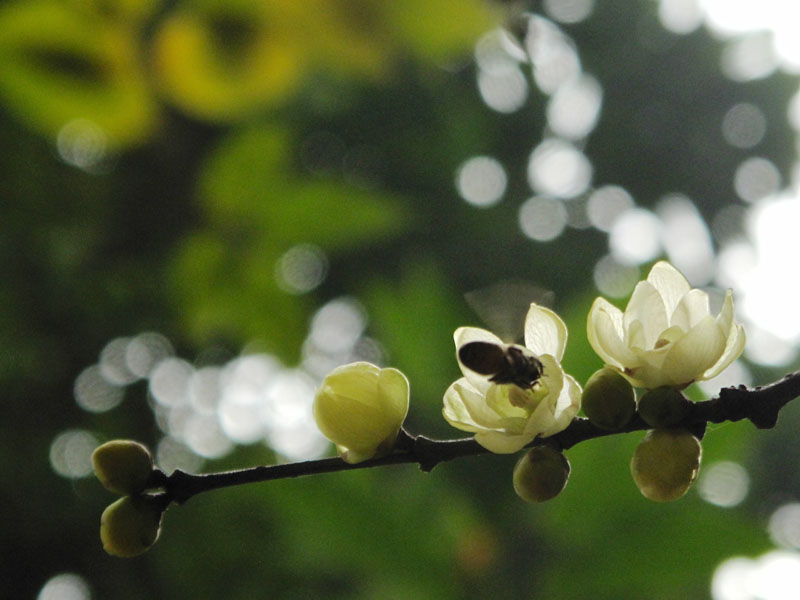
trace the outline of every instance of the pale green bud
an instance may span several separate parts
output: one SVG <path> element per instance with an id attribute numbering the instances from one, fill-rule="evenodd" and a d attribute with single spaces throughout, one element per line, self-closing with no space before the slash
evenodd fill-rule
<path id="1" fill-rule="evenodd" d="M 546 501 L 558 495 L 566 485 L 570 472 L 570 465 L 564 454 L 546 446 L 536 446 L 524 454 L 515 465 L 513 473 L 513 484 L 515 491 L 519 497 L 528 502 L 537 503 Z"/>
<path id="2" fill-rule="evenodd" d="M 127 440 L 114 440 L 105 443 L 95 449 L 92 455 L 92 463 L 95 474 L 104 487 L 115 493 L 122 495 L 136 494 L 146 489 L 154 468 L 152 456 L 147 448 L 138 442 Z"/>
<path id="3" fill-rule="evenodd" d="M 645 422 L 652 427 L 657 428 L 669 427 L 678 423 L 687 416 L 691 407 L 688 399 L 677 389 L 670 387 L 660 387 L 646 392 L 638 401 L 638 413 Z"/>
<path id="4" fill-rule="evenodd" d="M 409 401 L 409 383 L 404 374 L 393 368 L 380 368 L 368 362 L 357 362 L 336 368 L 325 377 L 315 397 L 313 411 L 316 422 L 321 432 L 336 445 L 341 458 L 349 463 L 356 463 L 389 454 L 393 448 L 400 429 L 408 411 Z"/>
<path id="5" fill-rule="evenodd" d="M 608 368 L 603 368 L 594 373 L 584 386 L 581 405 L 584 412 L 591 422 L 603 429 L 615 431 L 621 429 L 629 422 L 635 411 L 635 393 L 630 383 L 615 370 Z"/>
<path id="6" fill-rule="evenodd" d="M 121 557 L 130 557 L 138 555 L 149 549 L 155 542 L 159 535 L 163 506 L 151 497 L 145 496 L 126 496 L 119 499 L 107 507 L 101 517 L 100 537 L 104 548 L 108 554 Z"/>
<path id="7" fill-rule="evenodd" d="M 637 447 L 632 458 L 630 467 L 633 478 L 640 491 L 646 498 L 658 502 L 665 502 L 678 499 L 686 493 L 696 478 L 700 467 L 702 449 L 700 441 L 685 429 L 659 429 L 649 431 Z"/>

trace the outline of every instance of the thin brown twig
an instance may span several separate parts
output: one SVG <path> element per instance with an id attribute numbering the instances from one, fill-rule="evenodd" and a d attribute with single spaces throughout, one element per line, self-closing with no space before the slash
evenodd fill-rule
<path id="1" fill-rule="evenodd" d="M 439 440 L 401 430 L 394 452 L 386 456 L 351 465 L 336 457 L 295 463 L 259 466 L 232 471 L 206 474 L 191 474 L 177 470 L 169 476 L 157 470 L 153 483 L 164 490 L 156 495 L 164 500 L 182 503 L 197 494 L 215 489 L 278 479 L 399 464 L 416 464 L 426 473 L 440 463 L 463 457 L 489 453 L 473 437 L 451 440 Z M 786 375 L 778 382 L 754 388 L 742 386 L 723 388 L 717 397 L 692 404 L 689 414 L 673 427 L 687 428 L 699 437 L 703 436 L 706 424 L 748 419 L 758 428 L 765 429 L 775 427 L 781 408 L 800 395 L 800 371 Z M 548 445 L 560 450 L 566 450 L 581 442 L 600 437 L 650 429 L 649 425 L 636 414 L 626 426 L 616 431 L 601 429 L 585 418 L 577 417 L 562 431 L 548 438 L 537 438 L 527 446 Z"/>

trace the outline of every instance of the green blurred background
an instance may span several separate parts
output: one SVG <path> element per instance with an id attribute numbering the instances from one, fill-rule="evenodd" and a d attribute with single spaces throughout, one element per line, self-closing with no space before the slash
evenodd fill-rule
<path id="1" fill-rule="evenodd" d="M 714 394 L 722 385 L 767 383 L 798 367 L 797 260 L 800 201 L 793 185 L 800 123 L 798 30 L 788 2 L 748 2 L 592 0 L 489 3 L 478 0 L 235 0 L 19 0 L 0 3 L 0 374 L 6 411 L 1 424 L 3 597 L 60 600 L 159 598 L 697 598 L 769 600 L 799 597 L 800 532 L 800 409 L 789 404 L 775 430 L 758 432 L 746 422 L 709 428 L 700 480 L 684 499 L 666 506 L 645 501 L 630 478 L 628 463 L 640 433 L 582 443 L 567 453 L 574 471 L 564 494 L 544 505 L 525 505 L 511 490 L 512 456 L 483 456 L 441 465 L 428 475 L 406 465 L 209 492 L 167 513 L 161 539 L 146 555 L 127 560 L 108 557 L 99 543 L 99 515 L 112 498 L 90 475 L 89 453 L 102 441 L 124 436 L 149 444 L 164 470 L 206 471 L 315 458 L 331 453 L 309 418 L 314 386 L 333 366 L 359 358 L 400 368 L 411 379 L 410 431 L 441 437 L 460 436 L 441 417 L 441 394 L 458 374 L 451 334 L 458 325 L 479 325 L 513 338 L 529 301 L 551 304 L 571 327 L 565 367 L 582 382 L 601 364 L 586 343 L 585 317 L 598 293 L 621 304 L 652 262 L 666 256 L 715 301 L 731 286 L 748 333 L 748 351 L 721 379 L 693 391 L 697 398 Z"/>

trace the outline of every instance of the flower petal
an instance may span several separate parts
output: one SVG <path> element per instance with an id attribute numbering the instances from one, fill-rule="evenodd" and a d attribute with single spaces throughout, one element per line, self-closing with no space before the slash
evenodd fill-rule
<path id="1" fill-rule="evenodd" d="M 485 396 L 473 387 L 466 378 L 461 378 L 449 386 L 444 395 L 443 416 L 452 426 L 465 431 L 473 432 L 494 429 L 497 422 L 497 414 L 487 405 Z"/>
<path id="2" fill-rule="evenodd" d="M 547 355 L 543 355 L 540 359 L 543 365 L 543 374 L 541 378 L 542 384 L 546 386 L 547 394 L 557 398 L 561 393 L 564 382 L 564 370 L 554 357 Z"/>
<path id="3" fill-rule="evenodd" d="M 708 369 L 715 365 L 724 352 L 726 345 L 726 332 L 721 331 L 715 319 L 709 315 L 693 328 L 673 345 L 663 363 L 662 367 L 664 378 L 673 385 L 681 385 L 690 383 L 700 376 Z"/>
<path id="4" fill-rule="evenodd" d="M 574 378 L 565 374 L 563 387 L 557 401 L 553 415 L 553 422 L 550 427 L 540 432 L 541 437 L 548 437 L 557 433 L 565 429 L 572 421 L 577 414 L 580 408 L 582 391 L 580 386 Z"/>
<path id="5" fill-rule="evenodd" d="M 567 340 L 567 327 L 561 318 L 555 313 L 549 309 L 532 303 L 527 314 L 525 322 L 525 346 L 539 356 L 549 354 L 553 356 L 560 362 L 563 356 Z"/>
<path id="6" fill-rule="evenodd" d="M 533 440 L 536 435 L 532 436 L 525 434 L 509 434 L 504 432 L 492 431 L 486 432 L 479 432 L 475 434 L 475 440 L 482 446 L 493 453 L 506 454 L 514 453 L 520 450 Z"/>
<path id="7" fill-rule="evenodd" d="M 669 327 L 668 313 L 665 302 L 660 293 L 649 281 L 642 281 L 635 286 L 634 291 L 623 315 L 623 325 L 625 333 L 625 340 L 628 345 L 644 348 L 653 348 L 660 333 Z M 643 337 L 637 340 L 632 337 L 635 330 Z M 639 329 L 634 329 L 634 323 L 639 322 Z"/>
<path id="8" fill-rule="evenodd" d="M 729 334 L 734 332 L 735 325 L 734 322 L 734 308 L 732 292 L 731 290 L 727 290 L 719 315 L 717 317 L 717 321 L 723 331 L 727 332 Z"/>
<path id="9" fill-rule="evenodd" d="M 408 413 L 409 403 L 409 382 L 405 375 L 400 371 L 394 368 L 388 367 L 380 370 L 378 381 L 379 396 L 384 398 L 383 406 L 386 418 L 395 422 L 403 422 Z"/>
<path id="10" fill-rule="evenodd" d="M 702 290 L 698 289 L 692 289 L 685 295 L 680 300 L 675 310 L 669 317 L 670 326 L 678 326 L 685 332 L 687 332 L 704 318 L 710 314 L 708 294 Z"/>
<path id="11" fill-rule="evenodd" d="M 638 357 L 625 345 L 623 338 L 623 313 L 603 298 L 597 297 L 592 306 L 587 321 L 587 333 L 589 342 L 594 350 L 606 364 L 612 365 L 622 369 L 626 366 L 636 366 Z"/>
<path id="12" fill-rule="evenodd" d="M 728 335 L 726 346 L 720 359 L 700 377 L 698 379 L 705 380 L 710 379 L 718 375 L 741 355 L 744 349 L 746 338 L 742 325 L 733 322 L 731 329 Z"/>
<path id="13" fill-rule="evenodd" d="M 691 287 L 685 277 L 673 266 L 669 262 L 663 261 L 659 261 L 652 268 L 646 280 L 656 288 L 663 299 L 667 313 L 672 314 L 675 310 L 682 297 L 690 291 Z"/>
<path id="14" fill-rule="evenodd" d="M 479 341 L 503 345 L 505 344 L 497 335 L 485 329 L 474 327 L 460 327 L 454 331 L 454 340 L 457 349 L 470 342 Z"/>

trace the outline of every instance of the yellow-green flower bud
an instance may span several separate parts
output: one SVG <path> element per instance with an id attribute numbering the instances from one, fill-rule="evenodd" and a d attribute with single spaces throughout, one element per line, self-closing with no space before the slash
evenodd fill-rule
<path id="1" fill-rule="evenodd" d="M 95 449 L 92 455 L 92 463 L 95 474 L 104 487 L 113 492 L 123 495 L 139 493 L 146 488 L 153 472 L 153 459 L 148 449 L 138 442 L 127 440 L 114 440 L 103 444 Z"/>
<path id="2" fill-rule="evenodd" d="M 538 446 L 531 449 L 522 456 L 516 464 L 513 473 L 513 484 L 515 491 L 519 497 L 528 502 L 537 503 L 546 501 L 558 495 L 566 485 L 570 472 L 570 465 L 564 454 L 546 446 Z"/>
<path id="3" fill-rule="evenodd" d="M 336 445 L 341 458 L 349 463 L 356 463 L 388 454 L 392 451 L 401 426 L 407 414 L 409 403 L 409 383 L 404 374 L 393 368 L 380 368 L 368 362 L 357 362 L 336 368 L 325 377 L 314 401 L 314 417 L 321 432 Z"/>
<path id="4" fill-rule="evenodd" d="M 155 543 L 159 535 L 163 507 L 149 496 L 126 496 L 119 499 L 107 507 L 101 517 L 100 537 L 104 548 L 108 554 L 121 557 L 130 557 L 138 555 L 146 551 Z"/>
<path id="5" fill-rule="evenodd" d="M 609 368 L 603 368 L 594 373 L 589 379 L 583 389 L 582 402 L 582 409 L 591 422 L 603 429 L 615 431 L 621 429 L 629 422 L 635 411 L 635 395 L 632 386 L 624 377 L 614 370 Z"/>
<path id="6" fill-rule="evenodd" d="M 637 447 L 631 461 L 631 473 L 638 488 L 645 497 L 656 502 L 665 502 L 678 499 L 686 493 L 696 478 L 700 467 L 702 449 L 700 441 L 685 429 L 660 429 L 649 431 Z"/>
<path id="7" fill-rule="evenodd" d="M 638 401 L 638 413 L 647 424 L 655 428 L 665 428 L 676 424 L 686 417 L 690 409 L 690 402 L 680 391 L 671 387 L 660 387 L 646 392 Z"/>

